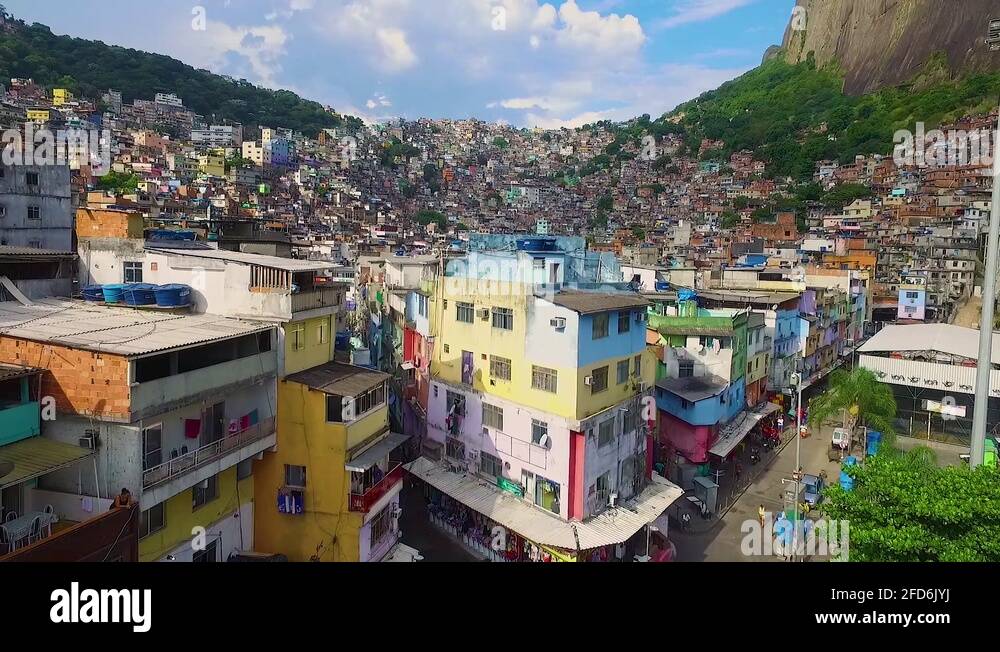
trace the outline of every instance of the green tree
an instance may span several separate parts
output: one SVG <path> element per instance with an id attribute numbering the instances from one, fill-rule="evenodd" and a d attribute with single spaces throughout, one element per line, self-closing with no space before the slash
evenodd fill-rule
<path id="1" fill-rule="evenodd" d="M 813 428 L 817 428 L 830 419 L 838 416 L 842 410 L 846 410 L 852 432 L 855 425 L 860 424 L 880 432 L 890 441 L 894 434 L 893 421 L 896 415 L 896 403 L 890 386 L 879 381 L 873 372 L 857 366 L 849 372 L 839 368 L 830 374 L 827 391 L 811 400 L 809 407 L 809 423 Z"/>
<path id="2" fill-rule="evenodd" d="M 99 177 L 96 183 L 96 188 L 106 191 L 112 191 L 118 194 L 124 194 L 132 192 L 138 188 L 139 178 L 136 174 L 121 173 L 112 171 L 106 175 Z"/>
<path id="3" fill-rule="evenodd" d="M 507 140 L 502 137 L 498 136 L 493 139 L 492 144 L 499 149 L 504 150 L 508 148 L 509 144 Z"/>
<path id="4" fill-rule="evenodd" d="M 739 218 L 738 214 L 731 210 L 728 209 L 723 211 L 722 218 L 722 227 L 725 229 L 730 229 L 735 227 L 739 222 Z"/>
<path id="5" fill-rule="evenodd" d="M 878 455 L 866 458 L 864 464 L 846 467 L 846 472 L 855 479 L 853 488 L 849 492 L 837 485 L 828 487 L 824 493 L 823 510 L 830 519 L 849 522 L 849 561 L 889 561 L 912 562 L 935 561 L 1000 561 L 1000 473 L 994 468 L 983 466 L 972 469 L 966 465 L 941 468 L 934 461 L 933 451 L 919 446 L 906 454 L 885 448 Z"/>

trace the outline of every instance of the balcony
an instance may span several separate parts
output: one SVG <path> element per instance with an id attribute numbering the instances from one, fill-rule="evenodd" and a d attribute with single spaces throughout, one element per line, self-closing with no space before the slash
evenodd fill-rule
<path id="1" fill-rule="evenodd" d="M 10 406 L 0 403 L 0 446 L 16 442 L 40 434 L 40 404 L 36 402 L 29 402 Z"/>
<path id="2" fill-rule="evenodd" d="M 401 463 L 397 462 L 382 479 L 361 493 L 351 493 L 349 497 L 349 511 L 367 513 L 379 500 L 393 489 L 403 479 L 404 471 Z"/>
<path id="3" fill-rule="evenodd" d="M 295 313 L 326 308 L 336 308 L 340 303 L 339 298 L 343 290 L 336 288 L 316 288 L 301 291 L 292 295 L 291 300 L 292 313 Z"/>
<path id="4" fill-rule="evenodd" d="M 162 486 L 171 481 L 208 466 L 225 458 L 233 453 L 258 442 L 264 444 L 261 450 L 270 446 L 266 440 L 273 439 L 275 432 L 274 418 L 269 418 L 234 435 L 225 437 L 195 450 L 179 456 L 143 472 L 143 489 L 148 490 Z M 254 450 L 246 454 L 243 459 L 260 451 Z M 243 460 L 238 458 L 233 464 Z M 224 468 L 228 468 L 232 464 L 226 464 Z"/>

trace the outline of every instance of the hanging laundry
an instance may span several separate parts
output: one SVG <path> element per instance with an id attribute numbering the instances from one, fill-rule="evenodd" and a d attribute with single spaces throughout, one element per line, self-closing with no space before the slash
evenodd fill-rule
<path id="1" fill-rule="evenodd" d="M 192 439 L 196 439 L 200 436 L 201 428 L 201 419 L 184 419 L 184 433 L 186 438 Z"/>

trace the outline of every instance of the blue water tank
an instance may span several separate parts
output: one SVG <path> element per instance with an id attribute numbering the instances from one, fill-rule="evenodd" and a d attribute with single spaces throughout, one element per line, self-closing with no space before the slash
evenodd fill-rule
<path id="1" fill-rule="evenodd" d="M 97 302 L 101 302 L 105 300 L 104 297 L 103 287 L 100 285 L 90 285 L 83 288 L 82 293 L 84 301 Z"/>
<path id="2" fill-rule="evenodd" d="M 655 281 L 655 291 L 660 292 L 669 290 L 670 286 L 669 282 L 663 281 Z"/>
<path id="3" fill-rule="evenodd" d="M 875 431 L 868 431 L 867 436 L 867 440 L 866 455 L 871 456 L 876 455 L 881 444 L 882 438 L 882 433 Z"/>
<path id="4" fill-rule="evenodd" d="M 105 302 L 109 304 L 116 304 L 121 301 L 123 292 L 126 286 L 123 284 L 109 284 L 103 286 L 103 294 Z"/>
<path id="5" fill-rule="evenodd" d="M 190 286 L 181 284 L 168 284 L 159 286 L 154 289 L 154 293 L 156 305 L 160 307 L 182 307 L 190 305 L 191 299 L 191 290 Z"/>
<path id="6" fill-rule="evenodd" d="M 516 248 L 521 251 L 534 252 L 548 252 L 557 250 L 555 238 L 547 238 L 532 237 L 528 238 L 518 238 L 516 241 Z"/>
<path id="7" fill-rule="evenodd" d="M 123 288 L 122 297 L 125 304 L 131 306 L 139 306 L 152 305 L 156 303 L 154 291 L 156 284 L 136 283 L 134 284 L 128 284 Z"/>

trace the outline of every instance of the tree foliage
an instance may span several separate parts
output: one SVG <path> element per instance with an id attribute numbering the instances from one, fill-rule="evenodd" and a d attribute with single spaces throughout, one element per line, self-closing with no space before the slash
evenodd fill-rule
<path id="1" fill-rule="evenodd" d="M 846 410 L 851 419 L 857 423 L 882 433 L 888 439 L 894 435 L 893 421 L 896 415 L 896 403 L 890 386 L 882 382 L 869 370 L 860 367 L 856 367 L 849 372 L 839 368 L 830 374 L 827 391 L 813 399 L 809 407 L 809 422 L 815 429 L 831 418 L 839 416 L 841 410 Z"/>
<path id="2" fill-rule="evenodd" d="M 866 459 L 864 464 L 846 467 L 846 472 L 854 478 L 854 487 L 849 492 L 836 485 L 825 489 L 824 511 L 829 518 L 849 522 L 849 555 L 851 561 L 1000 561 L 1000 475 L 995 468 L 980 466 L 975 469 L 965 466 L 939 468 L 935 463 L 933 453 L 928 449 L 919 447 L 905 454 L 883 447 L 883 452 Z"/>

